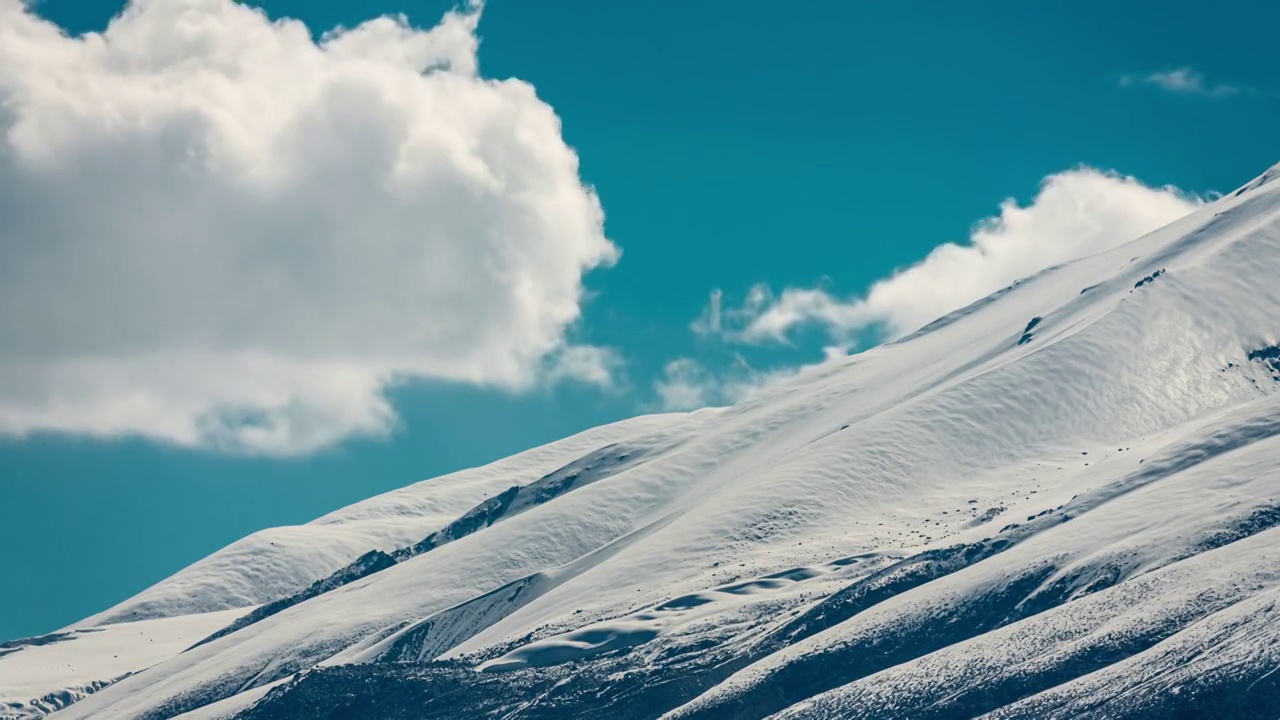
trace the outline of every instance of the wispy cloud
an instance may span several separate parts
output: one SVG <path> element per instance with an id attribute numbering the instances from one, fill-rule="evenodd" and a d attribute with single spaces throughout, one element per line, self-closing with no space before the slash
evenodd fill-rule
<path id="1" fill-rule="evenodd" d="M 1127 74 L 1121 77 L 1120 84 L 1125 87 L 1142 85 L 1155 87 L 1174 94 L 1215 98 L 1224 98 L 1237 95 L 1249 90 L 1245 86 L 1214 81 L 1201 72 L 1189 67 L 1183 67 L 1149 74 Z"/>
<path id="2" fill-rule="evenodd" d="M 625 364 L 625 360 L 615 349 L 590 345 L 566 344 L 544 357 L 540 377 L 547 383 L 574 382 L 596 387 L 603 390 L 620 390 L 623 386 L 619 385 Z"/>
<path id="3" fill-rule="evenodd" d="M 1023 207 L 1010 198 L 1001 205 L 999 215 L 976 225 L 966 244 L 948 243 L 937 246 L 923 260 L 874 284 L 864 297 L 840 298 L 822 287 L 788 288 L 776 294 L 765 285 L 754 286 L 739 307 L 723 307 L 719 293 L 694 326 L 695 331 L 736 343 L 788 342 L 791 332 L 808 325 L 822 328 L 835 345 L 852 346 L 866 329 L 877 329 L 887 338 L 898 337 L 1046 267 L 1110 249 L 1178 219 L 1195 209 L 1201 201 L 1172 187 L 1152 188 L 1130 177 L 1083 167 L 1046 177 L 1035 200 Z"/>
<path id="4" fill-rule="evenodd" d="M 765 371 L 752 368 L 742 356 L 735 356 L 734 361 L 725 369 L 713 371 L 691 358 L 682 357 L 667 363 L 662 375 L 652 384 L 656 400 L 649 409 L 669 411 L 690 410 L 705 407 L 731 405 L 750 398 L 779 381 L 794 376 L 805 367 L 790 367 Z"/>
<path id="5" fill-rule="evenodd" d="M 702 335 L 715 335 L 722 332 L 722 290 L 716 288 L 711 291 L 707 308 L 693 324 L 692 328 L 695 333 Z"/>

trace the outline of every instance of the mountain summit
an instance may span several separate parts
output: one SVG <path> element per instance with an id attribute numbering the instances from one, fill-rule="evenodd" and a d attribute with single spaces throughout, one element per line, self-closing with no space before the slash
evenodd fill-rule
<path id="1" fill-rule="evenodd" d="M 638 418 L 594 429 L 489 465 L 414 484 L 298 526 L 256 532 L 117 606 L 54 634 L 0 644 L 0 717 L 81 718 L 653 718 L 1062 718 L 1275 717 L 1280 663 L 1280 172 L 1279 166 L 1180 221 L 1111 251 L 1045 270 L 887 345 L 811 368 L 734 407 Z"/>

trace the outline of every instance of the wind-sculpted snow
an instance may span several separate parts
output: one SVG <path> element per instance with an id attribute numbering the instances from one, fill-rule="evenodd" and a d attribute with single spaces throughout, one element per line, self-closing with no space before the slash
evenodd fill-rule
<path id="1" fill-rule="evenodd" d="M 1255 538 L 1228 553 L 1212 552 L 1158 571 L 975 638 L 897 665 L 791 707 L 781 718 L 882 717 L 887 707 L 899 716 L 934 720 L 977 717 L 1132 659 L 1222 613 L 1238 612 L 1236 605 L 1260 596 L 1273 596 L 1280 576 L 1274 561 L 1280 553 L 1275 531 Z M 1188 582 L 1196 589 L 1186 591 Z"/>
<path id="2" fill-rule="evenodd" d="M 204 642 L 133 672 L 60 711 L 58 718 L 370 718 L 861 718 L 1274 717 L 1280 589 L 1280 354 L 1280 185 L 1264 176 L 1172 225 L 1111 251 L 1040 272 L 892 344 L 810 368 L 732 408 L 642 418 L 594 430 L 481 468 L 430 480 L 341 510 L 306 526 L 254 535 L 78 628 L 140 615 L 185 617 L 198 608 L 238 607 L 241 618 L 207 629 Z"/>
<path id="3" fill-rule="evenodd" d="M 925 553 L 896 564 L 833 595 L 785 627 L 779 653 L 744 671 L 710 695 L 676 714 L 679 718 L 762 717 L 839 686 L 866 678 L 1029 617 L 1058 608 L 1073 608 L 1085 597 L 1115 587 L 1132 587 L 1130 579 L 1263 533 L 1280 524 L 1280 484 L 1273 480 L 1280 444 L 1280 416 L 1274 410 L 1208 437 L 1174 447 L 1166 457 L 1143 463 L 1143 469 L 1020 524 L 1008 526 L 990 541 Z M 1161 530 L 1134 535 L 1127 530 L 1146 510 L 1161 518 L 1202 500 L 1196 496 L 1215 485 L 1210 479 L 1226 469 L 1232 485 L 1249 492 L 1218 497 L 1239 501 L 1221 514 L 1206 513 Z M 933 717 L 942 699 L 957 692 L 957 688 L 920 700 L 932 710 L 899 708 L 902 717 Z M 1117 643 L 1099 648 L 1098 652 L 1113 661 L 1133 654 Z M 1195 608 L 1211 606 L 1195 585 L 1185 599 Z M 1274 491 L 1276 498 L 1248 508 L 1246 499 Z M 1239 449 L 1243 454 L 1223 469 L 1217 459 Z M 1035 680 L 1024 678 L 1012 700 L 1024 696 Z M 968 710 L 936 717 L 973 717 L 986 711 Z M 810 717 L 845 716 L 826 708 Z M 1164 637 L 1153 632 L 1150 640 L 1141 650 Z M 1070 667 L 1086 667 L 1085 660 L 1076 660 Z M 945 581 L 923 584 L 947 574 Z M 888 610 L 877 606 L 892 599 Z M 981 693 L 996 691 L 983 684 Z M 1215 583 L 1206 591 L 1219 592 Z"/>

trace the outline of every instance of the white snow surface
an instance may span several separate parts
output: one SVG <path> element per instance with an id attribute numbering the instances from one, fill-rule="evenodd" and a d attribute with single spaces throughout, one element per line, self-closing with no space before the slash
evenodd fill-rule
<path id="1" fill-rule="evenodd" d="M 514 485 L 526 483 L 618 438 L 662 426 L 666 416 L 648 416 L 598 428 L 480 467 L 417 483 L 343 508 L 304 525 L 273 528 L 257 532 L 203 559 L 128 600 L 86 620 L 89 625 L 206 612 L 257 605 L 292 593 L 340 568 L 371 549 L 392 550 L 413 542 L 448 523 L 487 497 Z"/>
<path id="2" fill-rule="evenodd" d="M 10 643 L 14 646 L 0 651 L 0 718 L 38 717 L 121 677 L 169 659 L 200 639 L 235 619 L 243 610 L 230 611 L 123 623 L 102 627 L 74 626 L 51 636 Z"/>
<path id="3" fill-rule="evenodd" d="M 812 368 L 734 407 L 639 418 L 599 428 L 486 466 L 411 485 L 297 527 L 258 532 L 77 627 L 115 633 L 134 626 L 188 632 L 194 613 L 254 606 L 287 597 L 373 549 L 392 552 L 449 526 L 447 541 L 179 654 L 140 657 L 118 673 L 137 671 L 59 711 L 57 718 L 213 717 L 258 707 L 343 667 L 362 672 L 439 660 L 474 669 L 476 683 L 557 673 L 563 680 L 598 660 L 641 671 L 668 662 L 675 650 L 747 658 L 738 668 L 659 712 L 672 717 L 1070 717 L 1177 701 L 1179 689 L 1225 673 L 1257 678 L 1280 661 L 1274 603 L 1280 592 L 1280 369 L 1280 308 L 1280 186 L 1275 169 L 1190 216 L 1114 250 L 1043 271 L 894 343 Z M 528 488 L 481 523 L 457 523 L 474 508 L 516 486 Z M 893 585 L 902 574 L 946 557 L 955 563 L 921 582 Z M 47 650 L 92 642 L 90 633 Z M 508 718 L 541 701 L 530 695 Z M 799 682 L 818 666 L 823 678 Z"/>

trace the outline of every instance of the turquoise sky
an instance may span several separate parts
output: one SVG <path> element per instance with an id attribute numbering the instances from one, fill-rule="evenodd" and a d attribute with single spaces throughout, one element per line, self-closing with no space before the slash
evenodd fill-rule
<path id="1" fill-rule="evenodd" d="M 0 505 L 6 533 L 0 545 L 0 640 L 49 631 L 114 603 L 251 531 L 273 525 L 302 522 L 359 499 L 427 477 L 483 462 L 651 407 L 653 381 L 672 357 L 693 356 L 712 369 L 725 367 L 735 351 L 689 332 L 713 287 L 737 301 L 753 283 L 809 287 L 823 278 L 840 295 L 853 295 L 942 242 L 960 240 L 1005 197 L 1031 198 L 1043 176 L 1083 163 L 1198 192 L 1232 189 L 1280 159 L 1280 66 L 1273 57 L 1280 4 L 1250 0 L 1211 13 L 1192 2 L 814 2 L 806 3 L 559 0 L 491 0 L 480 25 L 482 74 L 527 79 L 562 117 L 565 138 L 580 153 L 584 180 L 596 186 L 605 209 L 607 234 L 624 250 L 620 264 L 587 276 L 592 297 L 575 338 L 616 348 L 626 360 L 627 387 L 610 392 L 567 386 L 514 394 L 421 382 L 393 393 L 403 426 L 391 440 L 359 440 L 298 460 L 232 457 L 135 441 L 105 442 L 46 436 L 0 443 Z M 302 18 L 315 31 L 398 11 L 420 26 L 435 25 L 448 2 L 288 0 L 262 3 L 272 15 Z M 74 33 L 101 28 L 121 4 L 118 0 L 42 0 L 39 11 Z M 1120 80 L 1185 67 L 1240 89 L 1234 93 L 1175 92 Z M 819 359 L 820 338 L 804 336 L 793 347 L 740 350 L 761 369 Z"/>

